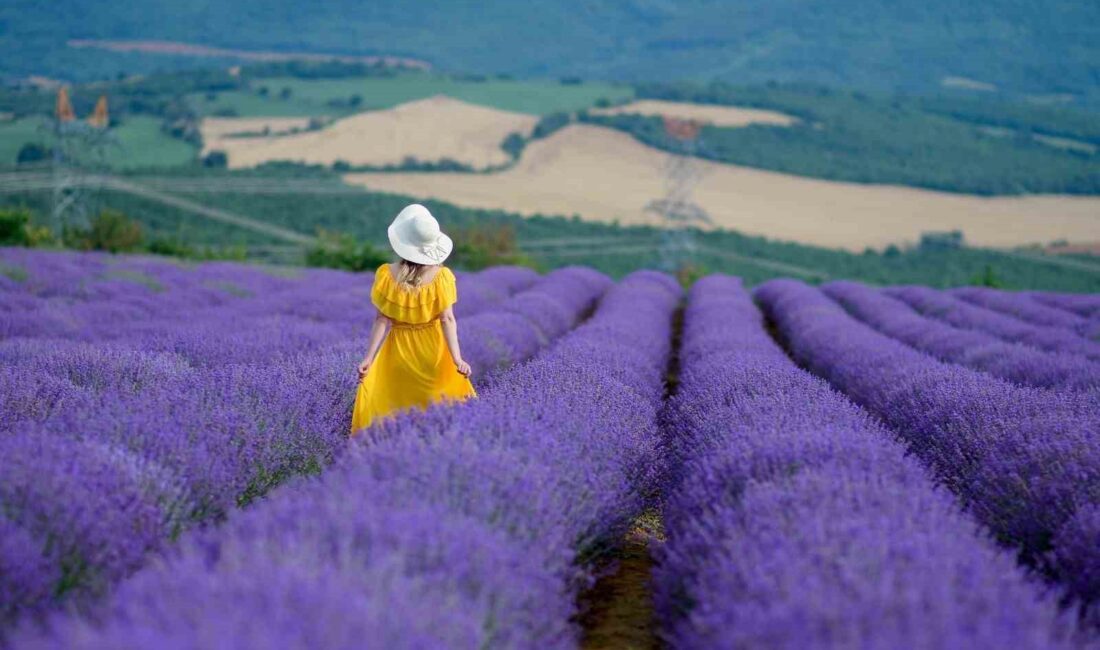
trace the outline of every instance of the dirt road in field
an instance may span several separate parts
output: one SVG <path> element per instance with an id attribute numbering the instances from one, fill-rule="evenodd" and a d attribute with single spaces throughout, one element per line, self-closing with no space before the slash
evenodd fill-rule
<path id="1" fill-rule="evenodd" d="M 826 181 L 738 166 L 700 161 L 704 176 L 693 197 L 710 214 L 716 226 L 779 239 L 852 250 L 918 241 L 922 231 L 962 230 L 969 244 L 1002 247 L 1055 241 L 1090 242 L 1100 240 L 1100 197 L 1042 196 L 988 198 L 903 187 Z M 591 125 L 575 124 L 528 146 L 517 166 L 492 174 L 432 173 L 359 173 L 345 175 L 347 182 L 375 190 L 449 201 L 463 206 L 504 209 L 524 214 L 577 215 L 590 220 L 628 224 L 656 223 L 645 206 L 665 193 L 662 169 L 669 156 L 621 132 Z"/>

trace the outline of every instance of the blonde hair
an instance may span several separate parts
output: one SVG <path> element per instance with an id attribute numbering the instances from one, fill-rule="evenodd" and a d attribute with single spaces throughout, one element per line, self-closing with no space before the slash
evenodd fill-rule
<path id="1" fill-rule="evenodd" d="M 407 289 L 413 289 L 417 288 L 423 284 L 424 277 L 427 273 L 430 266 L 417 263 L 402 259 L 398 261 L 397 272 L 394 279 L 400 288 Z"/>

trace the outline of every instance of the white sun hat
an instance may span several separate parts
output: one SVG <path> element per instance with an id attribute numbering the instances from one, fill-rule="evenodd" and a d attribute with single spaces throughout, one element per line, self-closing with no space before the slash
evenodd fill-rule
<path id="1" fill-rule="evenodd" d="M 401 258 L 418 264 L 431 265 L 441 264 L 452 252 L 453 244 L 451 238 L 441 232 L 438 222 L 424 205 L 410 204 L 399 213 L 388 229 L 388 235 L 392 248 Z"/>

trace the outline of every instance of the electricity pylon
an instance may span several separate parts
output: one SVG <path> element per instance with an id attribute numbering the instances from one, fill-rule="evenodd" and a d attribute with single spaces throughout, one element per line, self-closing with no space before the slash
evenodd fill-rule
<path id="1" fill-rule="evenodd" d="M 52 146 L 53 198 L 49 226 L 59 236 L 66 227 L 85 227 L 91 214 L 97 209 L 102 184 L 101 176 L 106 169 L 106 149 L 114 140 L 109 130 L 109 116 L 106 96 L 100 96 L 93 113 L 85 122 L 77 120 L 67 90 L 61 87 L 56 100 L 54 119 L 50 125 Z"/>
<path id="2" fill-rule="evenodd" d="M 652 201 L 646 206 L 646 211 L 655 213 L 661 222 L 662 236 L 659 254 L 662 269 L 673 273 L 691 261 L 696 251 L 693 229 L 713 224 L 710 215 L 692 200 L 693 191 L 704 176 L 704 170 L 695 156 L 702 124 L 695 121 L 664 117 L 665 135 L 679 144 L 680 153 L 671 153 L 662 165 L 665 184 L 665 194 L 663 198 Z"/>

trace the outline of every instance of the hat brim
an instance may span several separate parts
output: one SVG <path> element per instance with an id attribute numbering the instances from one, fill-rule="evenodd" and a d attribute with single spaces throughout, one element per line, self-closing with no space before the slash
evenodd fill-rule
<path id="1" fill-rule="evenodd" d="M 427 252 L 420 247 L 406 243 L 401 237 L 395 223 L 388 228 L 388 236 L 391 247 L 398 256 L 405 260 L 422 265 L 433 265 L 442 264 L 449 256 L 453 250 L 453 242 L 447 234 L 440 233 L 433 246 L 429 247 Z"/>

